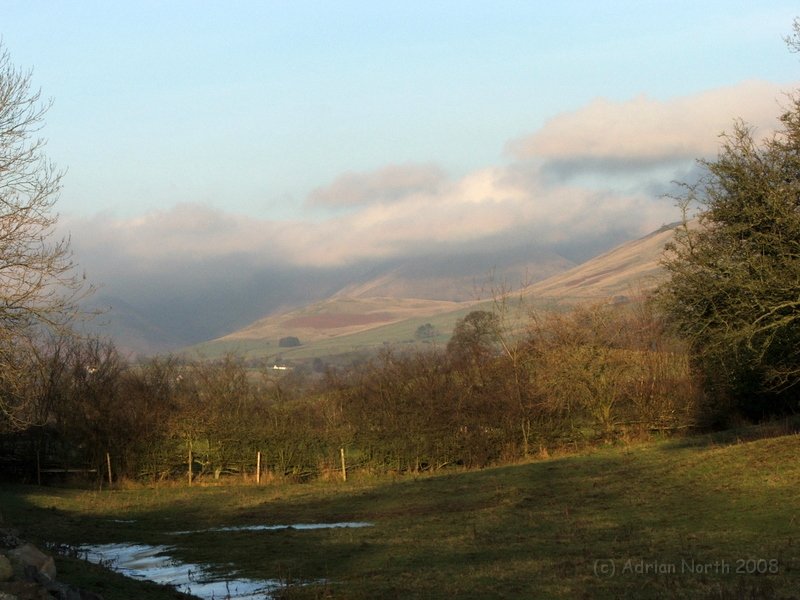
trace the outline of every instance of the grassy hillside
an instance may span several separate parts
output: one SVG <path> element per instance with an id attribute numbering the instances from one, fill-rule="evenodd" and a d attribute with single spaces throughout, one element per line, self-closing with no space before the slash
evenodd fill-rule
<path id="1" fill-rule="evenodd" d="M 534 282 L 542 280 L 575 266 L 574 262 L 552 252 L 530 246 L 521 246 L 505 251 L 486 251 L 479 253 L 424 257 L 406 261 L 402 264 L 370 279 L 346 287 L 336 295 L 344 297 L 361 298 L 389 297 L 394 298 L 419 298 L 468 302 L 475 299 L 476 291 L 492 281 L 501 280 L 512 282 L 517 286 L 522 282 Z"/>
<path id="2" fill-rule="evenodd" d="M 248 357 L 281 357 L 287 360 L 298 360 L 373 351 L 387 344 L 406 345 L 417 343 L 415 332 L 420 325 L 431 323 L 441 335 L 427 342 L 446 343 L 457 319 L 474 309 L 492 310 L 491 302 L 482 301 L 456 302 L 380 297 L 355 297 L 338 295 L 333 298 L 305 307 L 269 316 L 225 337 L 192 347 L 190 351 L 206 358 L 216 358 L 228 352 L 235 352 Z M 666 227 L 646 237 L 627 243 L 571 269 L 528 286 L 514 294 L 523 298 L 529 308 L 543 309 L 562 304 L 593 302 L 639 294 L 657 284 L 663 274 L 659 263 L 666 243 L 672 238 L 674 229 Z M 303 343 L 303 347 L 288 349 L 278 348 L 278 340 L 285 336 L 297 336 Z M 483 290 L 482 296 L 491 295 L 490 291 Z"/>
<path id="3" fill-rule="evenodd" d="M 0 493 L 4 514 L 30 537 L 71 544 L 130 541 L 174 546 L 174 555 L 183 560 L 208 564 L 245 576 L 321 583 L 289 589 L 287 598 L 389 598 L 793 598 L 800 587 L 800 561 L 796 547 L 800 502 L 796 487 L 800 481 L 800 436 L 787 434 L 757 439 L 776 432 L 757 428 L 717 435 L 607 447 L 579 455 L 556 457 L 525 464 L 426 477 L 301 484 L 238 485 L 225 487 L 168 487 L 105 492 L 29 487 L 4 487 Z M 353 520 L 370 522 L 375 526 L 361 529 L 201 532 L 178 536 L 166 533 L 219 526 L 334 522 Z M 163 597 L 154 591 L 136 597 Z"/>
<path id="4" fill-rule="evenodd" d="M 276 340 L 287 335 L 294 335 L 307 342 L 316 342 L 353 334 L 421 316 L 429 316 L 453 311 L 461 306 L 456 302 L 395 298 L 365 298 L 335 297 L 321 302 L 260 320 L 247 327 L 222 338 L 223 341 L 251 340 Z"/>
<path id="5" fill-rule="evenodd" d="M 373 351 L 389 342 L 394 344 L 417 343 L 415 335 L 418 327 L 426 323 L 433 325 L 440 334 L 427 342 L 445 341 L 458 317 L 466 313 L 472 304 L 414 299 L 335 297 L 319 303 L 264 318 L 246 328 L 219 339 L 194 346 L 188 350 L 207 358 L 214 358 L 231 351 L 249 357 L 281 356 L 284 360 L 296 360 L 352 353 L 362 351 Z M 280 338 L 293 335 L 301 341 L 301 347 L 283 348 L 279 346 Z"/>
<path id="6" fill-rule="evenodd" d="M 626 243 L 565 272 L 553 276 L 526 288 L 525 295 L 541 299 L 551 299 L 561 302 L 571 302 L 594 301 L 638 294 L 643 290 L 651 289 L 663 279 L 664 275 L 660 262 L 665 246 L 674 237 L 674 224 L 663 228 L 643 238 Z"/>

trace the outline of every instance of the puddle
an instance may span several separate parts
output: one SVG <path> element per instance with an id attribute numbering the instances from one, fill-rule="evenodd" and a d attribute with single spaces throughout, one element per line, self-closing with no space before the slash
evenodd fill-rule
<path id="1" fill-rule="evenodd" d="M 175 560 L 169 556 L 171 547 L 121 543 L 78 547 L 79 551 L 88 561 L 106 566 L 128 577 L 174 586 L 178 590 L 198 597 L 205 600 L 220 599 L 252 600 L 270 598 L 272 593 L 283 586 L 278 580 L 264 580 L 228 577 L 224 579 L 210 573 L 202 566 Z"/>
<path id="2" fill-rule="evenodd" d="M 103 565 L 128 577 L 170 585 L 181 591 L 206 600 L 232 599 L 240 600 L 270 599 L 272 593 L 283 587 L 279 580 L 267 579 L 251 579 L 219 576 L 211 573 L 202 565 L 181 562 L 171 557 L 172 548 L 168 546 L 126 543 L 117 544 L 85 545 L 77 548 L 81 555 L 90 562 Z M 373 523 L 361 522 L 338 522 L 334 523 L 315 523 L 284 525 L 254 525 L 221 527 L 202 530 L 173 532 L 173 536 L 202 532 L 264 531 L 283 530 L 314 530 L 334 528 L 354 528 L 371 527 Z"/>
<path id="3" fill-rule="evenodd" d="M 228 526 L 197 530 L 172 532 L 173 535 L 185 535 L 194 533 L 217 532 L 263 531 L 269 531 L 293 529 L 298 530 L 312 530 L 338 528 L 360 528 L 373 526 L 373 524 L 368 522 L 338 522 L 336 523 L 318 523 L 296 524 L 286 525 L 282 524 L 274 525 L 256 525 L 234 526 Z"/>

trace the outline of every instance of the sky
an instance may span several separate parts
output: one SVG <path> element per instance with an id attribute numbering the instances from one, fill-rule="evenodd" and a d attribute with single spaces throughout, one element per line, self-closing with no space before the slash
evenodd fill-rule
<path id="1" fill-rule="evenodd" d="M 497 246 L 526 240 L 562 247 L 642 235 L 680 216 L 668 194 L 672 183 L 696 177 L 696 158 L 715 157 L 722 133 L 739 117 L 768 134 L 800 77 L 800 58 L 784 42 L 799 11 L 788 1 L 493 1 L 191 1 L 151 2 L 0 0 L 0 36 L 15 65 L 32 71 L 32 84 L 53 100 L 42 135 L 48 139 L 47 156 L 67 172 L 57 208 L 79 261 L 99 284 L 118 288 L 154 276 L 212 279 L 233 260 L 263 271 L 278 263 L 299 268 L 339 267 L 373 260 Z"/>

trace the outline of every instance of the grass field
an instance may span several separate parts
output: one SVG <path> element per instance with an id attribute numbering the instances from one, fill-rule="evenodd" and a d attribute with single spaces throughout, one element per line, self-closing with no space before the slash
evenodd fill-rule
<path id="1" fill-rule="evenodd" d="M 5 486 L 0 494 L 4 516 L 32 539 L 71 544 L 132 541 L 173 546 L 176 558 L 251 577 L 326 583 L 288 588 L 284 596 L 294 598 L 752 598 L 797 598 L 800 587 L 800 436 L 754 428 L 725 434 L 605 447 L 587 453 L 483 470 L 430 476 L 291 484 L 137 488 L 109 491 Z M 58 562 L 65 577 L 82 577 L 83 585 L 98 586 L 106 598 L 168 598 L 176 594 L 150 588 L 129 591 L 68 559 Z M 168 532 L 206 529 L 215 526 L 353 521 L 374 522 L 370 528 L 243 532 L 200 532 L 177 536 Z"/>
<path id="2" fill-rule="evenodd" d="M 471 308 L 465 308 L 451 313 L 430 315 L 378 326 L 364 331 L 310 340 L 301 336 L 302 345 L 298 347 L 283 348 L 279 347 L 277 337 L 270 339 L 222 338 L 199 344 L 186 350 L 191 355 L 196 355 L 208 359 L 218 359 L 229 353 L 248 358 L 256 358 L 281 356 L 284 361 L 302 361 L 318 357 L 326 358 L 364 352 L 371 354 L 389 344 L 399 348 L 405 348 L 409 346 L 425 347 L 415 339 L 416 328 L 426 323 L 431 323 L 440 333 L 433 341 L 438 343 L 443 347 L 449 338 L 456 321 L 468 313 Z"/>

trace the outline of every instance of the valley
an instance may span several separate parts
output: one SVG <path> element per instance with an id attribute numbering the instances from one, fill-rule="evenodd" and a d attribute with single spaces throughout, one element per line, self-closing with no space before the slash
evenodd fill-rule
<path id="1" fill-rule="evenodd" d="M 277 312 L 225 336 L 189 347 L 186 352 L 211 360 L 233 352 L 250 359 L 259 358 L 269 361 L 297 361 L 373 352 L 381 347 L 419 347 L 428 344 L 445 345 L 457 320 L 472 310 L 492 310 L 497 300 L 503 300 L 515 310 L 523 312 L 513 318 L 524 318 L 525 311 L 557 309 L 578 304 L 610 301 L 624 302 L 653 288 L 664 276 L 660 264 L 665 246 L 673 237 L 676 224 L 670 224 L 644 237 L 628 242 L 578 265 L 526 284 L 525 273 L 518 268 L 494 272 L 488 269 L 482 279 L 473 278 L 471 298 L 467 299 L 466 286 L 462 286 L 462 300 L 456 301 L 430 299 L 371 296 L 372 292 L 390 287 L 385 276 L 374 282 L 349 287 L 326 299 L 301 307 Z M 280 338 L 296 336 L 302 345 L 283 349 L 279 344 Z M 403 284 L 406 292 L 424 295 L 429 288 L 427 279 L 422 289 L 414 288 L 407 279 Z M 436 335 L 423 339 L 417 336 L 418 328 L 431 324 Z"/>

